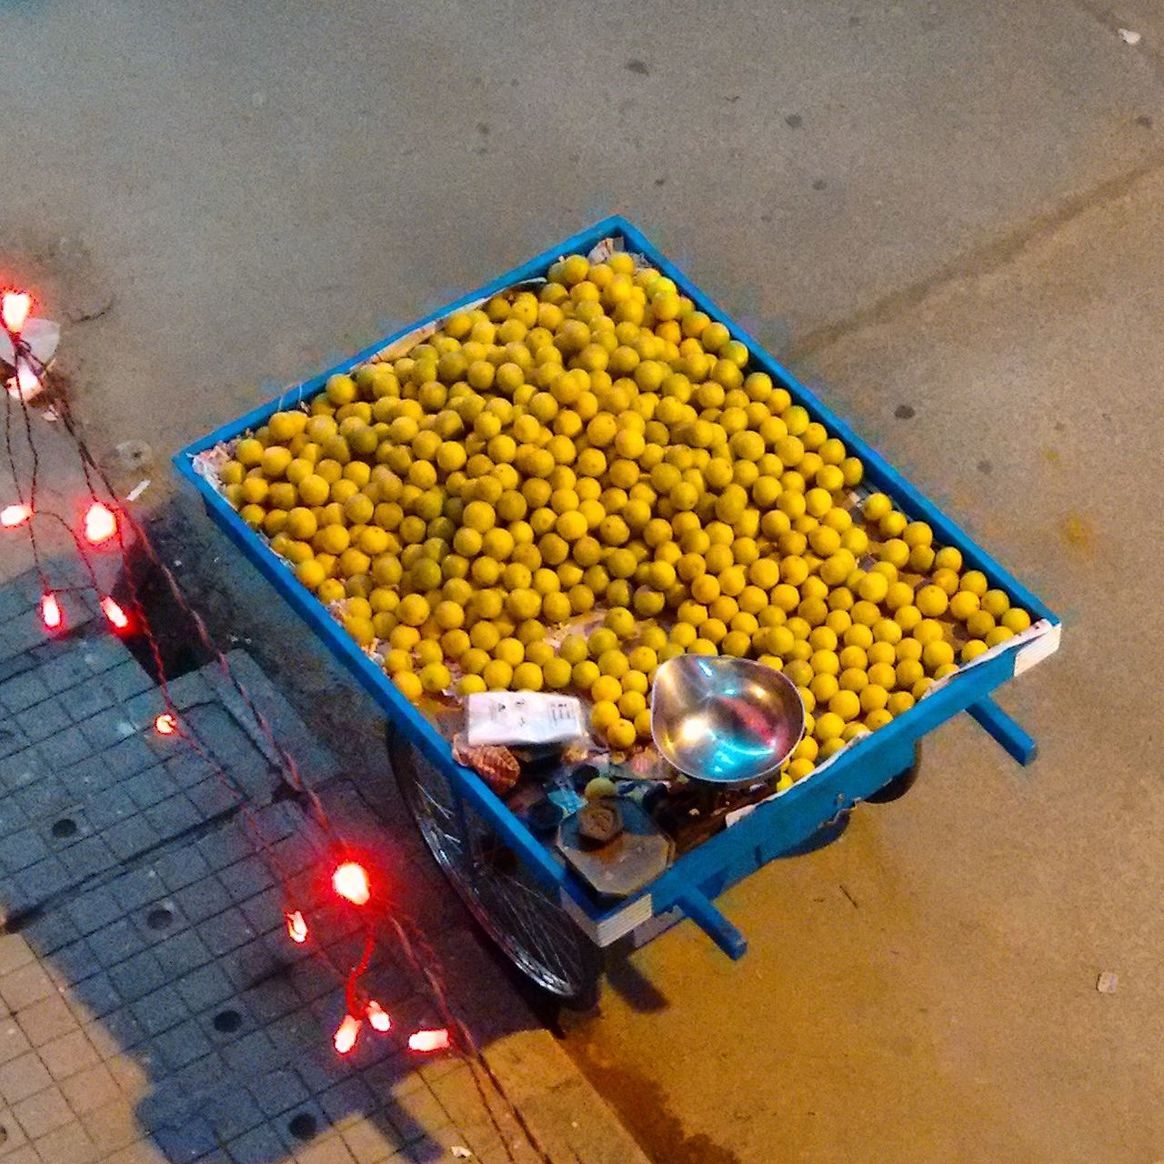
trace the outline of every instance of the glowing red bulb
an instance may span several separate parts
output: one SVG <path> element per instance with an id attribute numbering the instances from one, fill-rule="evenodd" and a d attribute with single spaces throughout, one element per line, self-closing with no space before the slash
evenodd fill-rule
<path id="1" fill-rule="evenodd" d="M 122 608 L 112 597 L 107 596 L 102 598 L 100 603 L 102 610 L 110 624 L 117 630 L 125 630 L 129 624 L 128 617 Z"/>
<path id="2" fill-rule="evenodd" d="M 178 729 L 177 719 L 173 713 L 166 712 L 157 716 L 154 722 L 155 731 L 160 735 L 165 736 L 170 736 L 176 734 Z"/>
<path id="3" fill-rule="evenodd" d="M 349 861 L 338 866 L 333 875 L 333 887 L 338 895 L 357 905 L 363 906 L 370 900 L 370 886 L 366 870 L 359 863 Z"/>
<path id="4" fill-rule="evenodd" d="M 89 508 L 85 517 L 85 535 L 90 544 L 99 544 L 113 537 L 117 531 L 117 520 L 115 514 L 105 505 L 99 501 L 95 501 Z"/>
<path id="5" fill-rule="evenodd" d="M 285 914 L 288 933 L 291 940 L 298 944 L 306 943 L 308 936 L 308 929 L 305 919 L 300 911 L 292 911 Z"/>
<path id="6" fill-rule="evenodd" d="M 355 1046 L 362 1024 L 360 1020 L 349 1014 L 344 1017 L 336 1032 L 333 1040 L 336 1051 L 342 1055 L 348 1054 Z"/>
<path id="7" fill-rule="evenodd" d="M 63 613 L 59 601 L 53 593 L 47 591 L 42 597 L 40 607 L 42 620 L 46 628 L 50 630 L 59 629 L 63 624 Z"/>
<path id="8" fill-rule="evenodd" d="M 373 1029 L 381 1033 L 387 1033 L 391 1028 L 391 1018 L 375 1000 L 369 1000 L 366 1009 L 368 1020 Z"/>
<path id="9" fill-rule="evenodd" d="M 5 292 L 0 303 L 0 313 L 5 327 L 12 335 L 18 335 L 22 330 L 31 310 L 31 297 L 27 293 L 19 292 Z"/>
<path id="10" fill-rule="evenodd" d="M 438 1029 L 419 1030 L 409 1036 L 408 1044 L 410 1049 L 417 1052 L 428 1053 L 446 1049 L 450 1046 L 449 1031 L 445 1028 Z"/>
<path id="11" fill-rule="evenodd" d="M 25 504 L 15 504 L 4 507 L 0 512 L 0 526 L 7 528 L 15 528 L 27 522 L 33 515 L 33 511 L 31 507 Z"/>

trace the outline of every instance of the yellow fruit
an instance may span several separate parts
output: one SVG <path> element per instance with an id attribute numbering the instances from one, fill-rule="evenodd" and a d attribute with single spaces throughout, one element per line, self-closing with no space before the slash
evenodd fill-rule
<path id="1" fill-rule="evenodd" d="M 542 673 L 546 687 L 557 690 L 565 688 L 570 685 L 572 674 L 572 665 L 565 659 L 561 657 L 554 657 L 542 664 Z"/>
<path id="2" fill-rule="evenodd" d="M 397 688 L 411 701 L 415 701 L 419 699 L 423 691 L 421 679 L 416 673 L 411 671 L 402 670 L 395 673 L 392 677 Z"/>
<path id="3" fill-rule="evenodd" d="M 854 720 L 860 713 L 861 707 L 859 697 L 853 690 L 841 689 L 831 698 L 828 705 L 829 711 L 846 721 Z"/>
<path id="4" fill-rule="evenodd" d="M 942 639 L 945 634 L 941 623 L 933 619 L 923 619 L 913 630 L 912 637 L 924 646 L 932 642 Z"/>
<path id="5" fill-rule="evenodd" d="M 947 595 L 951 597 L 958 593 L 959 583 L 959 578 L 956 572 L 948 569 L 935 568 L 932 577 L 934 583 L 940 587 Z"/>
<path id="6" fill-rule="evenodd" d="M 966 621 L 967 632 L 974 638 L 983 638 L 995 625 L 995 619 L 989 612 L 978 610 L 969 616 Z"/>
<path id="7" fill-rule="evenodd" d="M 843 717 L 831 710 L 816 717 L 813 732 L 814 737 L 822 744 L 839 737 L 844 729 L 845 721 Z"/>
<path id="8" fill-rule="evenodd" d="M 815 675 L 828 675 L 835 676 L 839 673 L 840 667 L 839 659 L 833 650 L 816 650 L 810 658 L 810 664 Z"/>
<path id="9" fill-rule="evenodd" d="M 348 529 L 342 525 L 330 525 L 320 530 L 315 539 L 319 549 L 325 553 L 333 555 L 340 555 L 347 549 L 350 542 L 350 535 Z"/>
<path id="10" fill-rule="evenodd" d="M 543 683 L 543 676 L 541 668 L 533 662 L 523 661 L 514 668 L 511 686 L 515 690 L 538 691 L 542 689 Z"/>
<path id="11" fill-rule="evenodd" d="M 911 692 L 902 690 L 891 693 L 886 709 L 895 717 L 902 714 L 914 706 L 915 700 Z"/>
<path id="12" fill-rule="evenodd" d="M 309 590 L 315 591 L 326 580 L 326 571 L 317 561 L 310 559 L 299 564 L 296 569 L 296 576 L 299 582 Z"/>
<path id="13" fill-rule="evenodd" d="M 977 639 L 971 639 L 964 644 L 961 651 L 960 656 L 962 662 L 967 663 L 984 653 L 989 649 L 987 645 L 983 640 Z"/>
<path id="14" fill-rule="evenodd" d="M 981 599 L 981 608 L 997 620 L 1001 620 L 1003 615 L 1009 610 L 1010 606 L 1009 598 L 1001 589 L 987 590 Z"/>
<path id="15" fill-rule="evenodd" d="M 936 552 L 934 564 L 937 569 L 948 569 L 957 573 L 961 570 L 963 559 L 961 552 L 956 547 L 943 547 Z"/>
<path id="16" fill-rule="evenodd" d="M 954 656 L 954 649 L 949 643 L 943 640 L 936 640 L 925 644 L 923 651 L 923 661 L 926 668 L 932 672 L 945 665 L 953 662 Z"/>
<path id="17" fill-rule="evenodd" d="M 610 676 L 616 679 L 621 679 L 629 669 L 629 663 L 626 656 L 621 650 L 613 649 L 602 653 L 597 660 L 600 672 L 604 676 Z"/>
<path id="18" fill-rule="evenodd" d="M 432 663 L 440 662 L 443 657 L 443 651 L 439 642 L 434 639 L 423 639 L 417 644 L 415 652 L 418 660 L 422 666 Z"/>
<path id="19" fill-rule="evenodd" d="M 963 589 L 954 594 L 949 600 L 949 611 L 952 617 L 959 621 L 966 621 L 979 610 L 980 600 L 978 595 L 970 591 Z"/>
<path id="20" fill-rule="evenodd" d="M 861 598 L 870 602 L 879 603 L 885 599 L 888 591 L 889 583 L 885 576 L 880 573 L 868 573 L 863 576 L 858 584 L 857 591 Z"/>
<path id="21" fill-rule="evenodd" d="M 428 602 L 422 594 L 409 594 L 402 599 L 397 609 L 397 614 L 400 621 L 408 626 L 419 627 L 427 620 L 430 614 L 430 610 Z"/>
<path id="22" fill-rule="evenodd" d="M 884 493 L 873 493 L 865 500 L 862 513 L 867 522 L 876 523 L 893 511 L 893 504 L 890 498 Z"/>
<path id="23" fill-rule="evenodd" d="M 513 678 L 513 667 L 503 659 L 492 659 L 485 667 L 482 673 L 482 677 L 489 690 L 504 690 L 509 688 Z"/>
<path id="24" fill-rule="evenodd" d="M 988 582 L 984 574 L 979 571 L 968 571 L 962 577 L 961 588 L 980 597 L 986 594 L 988 587 Z"/>
<path id="25" fill-rule="evenodd" d="M 329 482 L 315 474 L 310 474 L 301 481 L 298 487 L 299 495 L 305 506 L 312 507 L 321 506 L 327 501 L 330 491 Z"/>
<path id="26" fill-rule="evenodd" d="M 590 726 L 597 732 L 603 733 L 620 718 L 619 708 L 616 703 L 606 700 L 601 700 L 594 703 L 590 715 Z"/>
<path id="27" fill-rule="evenodd" d="M 620 718 L 606 728 L 606 738 L 612 749 L 623 751 L 633 747 L 638 734 L 634 724 L 625 719 Z"/>
<path id="28" fill-rule="evenodd" d="M 448 668 L 443 663 L 435 662 L 423 667 L 419 674 L 422 689 L 431 694 L 436 694 L 442 692 L 451 685 L 451 676 Z"/>
<path id="29" fill-rule="evenodd" d="M 936 585 L 931 584 L 921 587 L 916 596 L 916 605 L 923 615 L 928 618 L 938 617 L 947 610 L 949 600 L 946 592 Z"/>
<path id="30" fill-rule="evenodd" d="M 923 644 L 913 637 L 902 639 L 895 647 L 895 657 L 898 662 L 907 659 L 917 661 L 921 659 L 923 651 Z"/>
<path id="31" fill-rule="evenodd" d="M 1013 637 L 1013 633 L 1007 626 L 998 626 L 987 632 L 984 640 L 988 648 L 992 647 Z"/>
<path id="32" fill-rule="evenodd" d="M 878 555 L 882 561 L 888 562 L 900 570 L 904 568 L 909 564 L 910 550 L 907 544 L 899 538 L 890 538 L 882 543 L 878 551 Z"/>
<path id="33" fill-rule="evenodd" d="M 1031 623 L 1030 615 L 1024 610 L 1012 607 L 1003 613 L 1000 620 L 1001 625 L 1015 634 L 1020 633 L 1030 627 Z"/>
<path id="34" fill-rule="evenodd" d="M 901 536 L 906 543 L 912 549 L 917 546 L 928 546 L 932 544 L 933 533 L 931 528 L 926 522 L 916 521 L 907 524 Z"/>
<path id="35" fill-rule="evenodd" d="M 894 613 L 894 620 L 901 628 L 904 633 L 910 633 L 922 620 L 923 616 L 917 606 L 910 604 L 899 608 Z"/>
<path id="36" fill-rule="evenodd" d="M 803 757 L 794 759 L 787 765 L 786 772 L 790 780 L 797 782 L 804 779 L 811 774 L 815 766 L 814 762 L 806 758 Z"/>

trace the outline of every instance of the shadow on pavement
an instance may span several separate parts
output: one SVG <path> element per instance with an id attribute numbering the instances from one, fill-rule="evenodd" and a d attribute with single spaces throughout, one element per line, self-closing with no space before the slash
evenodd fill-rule
<path id="1" fill-rule="evenodd" d="M 327 842 L 292 798 L 276 796 L 277 773 L 254 726 L 191 652 L 174 651 L 173 694 L 190 742 L 156 734 L 152 719 L 164 706 L 152 679 L 100 619 L 82 623 L 58 641 L 33 632 L 36 581 L 26 578 L 0 591 L 0 907 L 6 923 L 0 933 L 0 1128 L 0 1159 L 27 1141 L 55 1164 L 110 1158 L 145 1139 L 170 1162 L 267 1164 L 335 1139 L 355 1161 L 434 1161 L 462 1143 L 486 1160 L 504 1149 L 468 1068 L 455 1056 L 419 1063 L 404 1042 L 417 1027 L 444 1025 L 419 986 L 417 970 L 382 940 L 365 984 L 393 1017 L 394 1031 L 382 1036 L 365 1028 L 353 1054 L 341 1060 L 330 1043 L 343 1011 L 343 986 L 326 962 L 344 970 L 359 958 L 364 944 L 356 911 L 331 893 Z M 283 675 L 330 676 L 309 726 L 340 742 L 342 768 L 328 761 L 287 705 L 253 665 L 247 676 L 275 723 L 296 721 L 300 738 L 286 741 L 309 777 L 326 783 L 325 801 L 347 840 L 382 863 L 393 903 L 419 922 L 442 954 L 442 972 L 472 978 L 483 959 L 463 956 L 465 918 L 421 848 L 399 801 L 384 758 L 379 717 L 345 679 L 341 688 L 302 627 L 251 575 L 242 582 L 250 603 L 226 602 L 222 590 L 199 594 L 194 572 L 193 601 L 239 641 L 278 643 Z M 218 764 L 242 787 L 286 879 L 285 893 L 252 843 L 241 801 L 215 775 Z M 214 576 L 217 550 L 163 524 L 161 542 L 176 536 L 182 559 L 199 559 Z M 283 925 L 287 904 L 303 909 L 313 929 L 306 946 L 292 944 Z M 500 1002 L 488 1038 L 503 1037 L 517 1010 Z M 292 695 L 312 707 L 322 688 L 292 684 Z M 453 997 L 481 982 L 450 982 Z"/>

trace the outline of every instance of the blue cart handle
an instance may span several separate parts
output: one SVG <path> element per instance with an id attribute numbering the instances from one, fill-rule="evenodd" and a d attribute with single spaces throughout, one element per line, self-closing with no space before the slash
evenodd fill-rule
<path id="1" fill-rule="evenodd" d="M 747 951 L 747 940 L 704 893 L 693 887 L 687 887 L 678 897 L 676 903 L 684 913 L 694 922 L 733 960 L 740 960 Z"/>

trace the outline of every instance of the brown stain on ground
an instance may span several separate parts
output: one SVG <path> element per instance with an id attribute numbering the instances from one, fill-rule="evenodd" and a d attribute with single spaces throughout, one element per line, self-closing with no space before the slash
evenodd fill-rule
<path id="1" fill-rule="evenodd" d="M 1094 534 L 1092 526 L 1083 518 L 1072 513 L 1066 517 L 1061 524 L 1060 533 L 1065 543 L 1072 548 L 1089 554 L 1093 550 Z"/>
<path id="2" fill-rule="evenodd" d="M 628 1069 L 599 1061 L 588 1053 L 575 1056 L 575 1060 L 606 1101 L 610 1104 L 644 1150 L 656 1164 L 743 1164 L 735 1152 L 716 1143 L 703 1133 L 689 1135 L 670 1106 L 667 1095 L 657 1082 Z"/>

